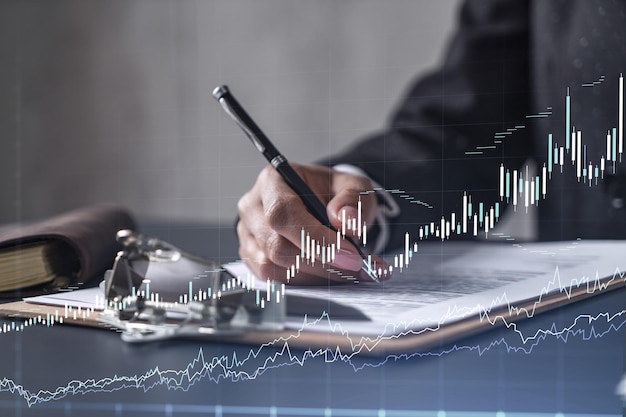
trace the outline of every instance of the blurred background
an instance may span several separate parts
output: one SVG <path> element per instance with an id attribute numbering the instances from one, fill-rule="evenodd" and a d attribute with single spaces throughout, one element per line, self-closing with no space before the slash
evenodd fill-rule
<path id="1" fill-rule="evenodd" d="M 172 1 L 150 0 L 99 1 L 81 0 L 0 0 L 0 168 L 2 197 L 0 223 L 40 218 L 85 205 L 104 201 L 120 203 L 141 219 L 228 223 L 234 219 L 237 199 L 250 187 L 266 162 L 210 95 L 215 85 L 226 84 L 290 161 L 311 162 L 344 148 L 353 140 L 381 128 L 409 81 L 438 64 L 456 18 L 459 0 L 188 0 Z"/>

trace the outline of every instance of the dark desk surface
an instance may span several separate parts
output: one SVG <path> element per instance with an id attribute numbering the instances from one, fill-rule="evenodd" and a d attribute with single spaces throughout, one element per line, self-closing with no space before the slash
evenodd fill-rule
<path id="1" fill-rule="evenodd" d="M 401 357 L 375 358 L 333 356 L 333 352 L 307 352 L 288 349 L 283 343 L 272 346 L 240 346 L 187 340 L 138 345 L 125 344 L 115 332 L 69 326 L 31 327 L 22 332 L 0 333 L 0 415 L 5 416 L 248 416 L 410 416 L 547 415 L 570 414 L 622 415 L 623 403 L 613 392 L 624 370 L 626 316 L 622 315 L 609 320 L 604 316 L 591 323 L 581 316 L 625 311 L 626 299 L 624 289 L 543 314 L 519 324 L 516 332 L 509 329 L 497 329 L 457 343 Z M 143 229 L 191 251 L 225 261 L 236 257 L 235 237 L 230 229 L 215 227 L 148 226 Z M 573 324 L 571 331 L 560 336 L 551 336 L 549 332 Z M 538 335 L 522 343 L 519 335 Z"/>

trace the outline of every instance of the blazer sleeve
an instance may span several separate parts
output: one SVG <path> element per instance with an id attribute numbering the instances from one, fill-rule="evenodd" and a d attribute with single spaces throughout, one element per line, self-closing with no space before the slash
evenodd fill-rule
<path id="1" fill-rule="evenodd" d="M 523 133 L 495 145 L 494 133 L 521 125 L 529 111 L 529 13 L 527 1 L 515 0 L 470 0 L 463 4 L 460 11 L 457 30 L 450 44 L 442 64 L 436 71 L 418 80 L 410 87 L 392 116 L 386 130 L 356 143 L 343 153 L 323 161 L 331 165 L 346 163 L 360 167 L 374 180 L 387 189 L 402 191 L 393 194 L 401 209 L 401 214 L 392 220 L 389 247 L 396 247 L 402 244 L 406 231 L 416 237 L 418 225 L 439 221 L 454 212 L 460 217 L 464 192 L 470 194 L 473 202 L 495 203 L 498 199 L 498 172 L 501 163 L 518 166 L 532 153 L 531 142 Z"/>

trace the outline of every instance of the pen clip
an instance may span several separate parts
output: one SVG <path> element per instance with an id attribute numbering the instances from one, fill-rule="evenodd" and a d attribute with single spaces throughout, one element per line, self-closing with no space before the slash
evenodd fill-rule
<path id="1" fill-rule="evenodd" d="M 217 87 L 213 92 L 213 95 L 218 101 L 225 111 L 237 124 L 244 132 L 252 142 L 259 151 L 259 152 L 264 153 L 265 151 L 265 147 L 257 137 L 256 135 L 237 113 L 236 111 L 228 101 L 225 96 L 225 95 L 229 93 L 228 89 L 225 85 Z"/>

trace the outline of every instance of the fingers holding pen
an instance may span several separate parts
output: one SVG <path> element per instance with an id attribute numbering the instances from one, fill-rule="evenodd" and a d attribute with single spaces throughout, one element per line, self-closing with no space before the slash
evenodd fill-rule
<path id="1" fill-rule="evenodd" d="M 324 226 L 331 224 L 325 209 L 333 194 L 332 184 L 334 177 L 331 168 L 317 166 L 299 167 L 290 165 L 285 158 L 264 134 L 232 95 L 226 86 L 219 86 L 213 91 L 213 95 L 268 161 L 280 174 L 282 178 L 271 168 L 264 169 L 250 192 L 240 200 L 238 207 L 240 219 L 238 230 L 242 254 L 253 253 L 255 257 L 267 258 L 274 266 L 284 262 L 283 255 L 287 255 L 292 246 L 303 246 L 302 240 L 298 242 L 295 225 L 312 229 L 307 233 L 323 243 L 331 241 L 331 228 Z M 333 249 L 331 260 L 346 267 L 356 267 L 356 262 L 353 263 L 354 253 L 351 249 L 359 252 L 356 247 L 344 244 L 342 248 L 338 248 L 336 253 Z M 293 192 L 285 189 L 288 183 L 293 188 Z M 342 238 L 338 236 L 336 245 L 340 245 Z M 319 247 L 315 246 L 313 256 L 317 253 Z M 317 267 L 316 275 L 322 275 Z M 300 202 L 295 201 L 295 196 L 299 198 Z M 317 221 L 311 221 L 312 216 Z M 325 251 L 321 254 L 323 259 Z M 311 266 L 315 267 L 312 261 Z M 345 248 L 345 252 L 340 251 Z"/>
<path id="2" fill-rule="evenodd" d="M 335 172 L 331 184 L 331 193 L 332 197 L 327 204 L 327 212 L 333 226 L 349 237 L 354 244 L 366 244 L 367 238 L 367 229 L 373 225 L 378 208 L 378 200 L 373 191 L 373 186 L 370 180 L 364 176 Z M 388 280 L 391 276 L 391 269 L 381 257 L 370 255 L 372 269 L 376 271 L 379 280 Z M 366 274 L 362 274 L 364 282 L 371 279 Z"/>
<path id="3" fill-rule="evenodd" d="M 240 242 L 239 253 L 240 258 L 244 259 L 254 274 L 261 279 L 270 279 L 285 282 L 296 285 L 322 285 L 330 281 L 345 282 L 349 279 L 354 279 L 360 277 L 360 271 L 352 271 L 339 267 L 334 266 L 328 262 L 323 263 L 321 258 L 314 259 L 301 256 L 300 248 L 296 246 L 283 236 L 275 232 L 270 232 L 269 239 L 256 237 L 249 231 L 244 222 L 240 222 L 237 227 Z M 355 265 L 360 268 L 360 263 Z"/>
<path id="4" fill-rule="evenodd" d="M 346 221 L 351 220 L 350 229 L 362 231 L 362 227 L 373 224 L 378 205 L 377 199 L 372 190 L 372 185 L 368 178 L 354 175 L 339 173 L 335 173 L 332 183 L 331 193 L 332 197 L 327 204 L 327 212 L 333 226 L 339 230 L 343 229 Z"/>
<path id="5" fill-rule="evenodd" d="M 265 214 L 272 229 L 276 230 L 294 246 L 297 252 L 309 262 L 317 259 L 318 263 L 324 261 L 339 269 L 355 272 L 360 270 L 363 265 L 363 259 L 352 241 L 345 239 L 339 231 L 341 227 L 336 227 L 337 231 L 329 228 L 323 224 L 307 210 L 300 197 L 280 180 L 280 191 L 282 198 L 276 198 L 270 193 L 263 193 L 263 204 L 266 209 Z M 335 198 L 333 189 L 336 185 L 336 173 L 329 168 L 320 166 L 310 166 L 294 165 L 324 205 Z M 358 198 L 358 193 L 352 196 L 354 206 Z M 277 175 L 271 171 L 266 174 L 272 176 Z"/>
<path id="6" fill-rule="evenodd" d="M 297 266 L 292 284 L 314 283 L 314 277 L 322 277 L 324 281 L 329 280 L 344 282 L 348 279 L 359 279 L 363 261 L 355 247 L 332 230 L 323 225 L 308 212 L 300 198 L 278 175 L 273 169 L 269 168 L 262 172 L 253 188 L 240 199 L 238 206 L 240 221 L 238 227 L 238 233 L 240 240 L 240 256 L 247 260 L 254 272 L 259 276 L 280 278 L 285 276 L 285 269 Z M 297 167 L 306 173 L 308 182 L 315 184 L 313 188 L 326 200 L 329 194 L 323 190 L 323 184 L 329 184 L 329 169 L 322 167 Z M 275 270 L 282 267 L 281 271 Z"/>

